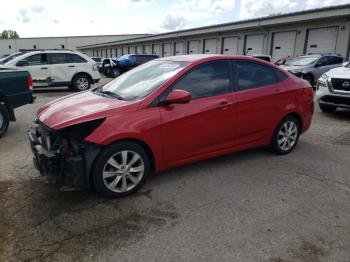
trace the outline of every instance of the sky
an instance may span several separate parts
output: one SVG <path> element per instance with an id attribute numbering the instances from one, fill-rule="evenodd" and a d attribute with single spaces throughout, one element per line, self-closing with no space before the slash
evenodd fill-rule
<path id="1" fill-rule="evenodd" d="M 0 31 L 7 29 L 17 31 L 21 37 L 65 36 L 82 35 L 106 35 L 119 34 L 158 33 L 216 24 L 266 16 L 272 14 L 285 13 L 328 6 L 344 4 L 350 4 L 350 0 L 175 0 L 171 1 L 163 0 L 9 0 L 1 0 Z"/>

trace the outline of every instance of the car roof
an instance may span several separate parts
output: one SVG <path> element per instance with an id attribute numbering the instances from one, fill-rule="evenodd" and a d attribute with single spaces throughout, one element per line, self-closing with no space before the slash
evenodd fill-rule
<path id="1" fill-rule="evenodd" d="M 224 59 L 231 59 L 248 60 L 261 62 L 263 60 L 250 56 L 239 55 L 233 56 L 224 55 L 212 54 L 196 54 L 194 55 L 186 55 L 174 56 L 164 57 L 156 59 L 156 60 L 165 61 L 170 61 L 187 62 L 194 63 L 192 62 L 203 61 L 221 60 Z"/>

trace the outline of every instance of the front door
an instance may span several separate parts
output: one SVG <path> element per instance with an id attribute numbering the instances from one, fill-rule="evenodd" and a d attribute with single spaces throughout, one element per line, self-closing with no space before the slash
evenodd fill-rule
<path id="1" fill-rule="evenodd" d="M 27 66 L 21 67 L 25 70 L 29 71 L 32 77 L 33 81 L 33 86 L 36 87 L 40 87 L 49 86 L 51 83 L 51 67 L 48 63 L 46 54 L 36 54 L 27 57 L 23 60 Z"/>
<path id="2" fill-rule="evenodd" d="M 192 100 L 186 104 L 173 104 L 160 106 L 161 122 L 162 141 L 165 160 L 169 166 L 175 165 L 180 162 L 188 160 L 207 153 L 231 147 L 234 136 L 235 115 L 233 103 L 235 94 L 232 91 L 232 84 L 230 76 L 230 64 L 226 61 L 218 61 L 202 65 L 192 70 L 183 77 L 171 87 L 172 90 L 179 89 L 186 90 L 192 94 Z"/>

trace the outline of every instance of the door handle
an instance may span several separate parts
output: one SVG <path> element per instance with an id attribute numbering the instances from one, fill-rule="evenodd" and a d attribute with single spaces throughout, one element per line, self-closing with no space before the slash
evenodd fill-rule
<path id="1" fill-rule="evenodd" d="M 221 103 L 220 101 L 219 107 L 223 108 L 224 109 L 232 105 L 233 103 L 226 101 L 222 101 Z"/>
<path id="2" fill-rule="evenodd" d="M 43 67 L 39 69 L 43 70 L 47 70 L 49 68 L 45 67 Z"/>
<path id="3" fill-rule="evenodd" d="M 70 68 L 76 67 L 74 65 L 70 65 L 67 67 L 72 67 Z"/>

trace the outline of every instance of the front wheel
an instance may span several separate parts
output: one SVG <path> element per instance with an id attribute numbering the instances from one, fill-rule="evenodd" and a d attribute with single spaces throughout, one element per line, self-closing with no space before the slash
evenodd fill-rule
<path id="1" fill-rule="evenodd" d="M 87 75 L 83 74 L 79 74 L 73 77 L 71 85 L 72 86 L 74 91 L 84 91 L 89 89 L 91 85 L 91 80 Z"/>
<path id="2" fill-rule="evenodd" d="M 299 137 L 301 128 L 299 122 L 295 117 L 291 116 L 288 116 L 284 119 L 283 119 L 277 127 L 274 133 L 271 143 L 271 148 L 274 153 L 279 154 L 287 154 L 291 152 L 295 147 L 297 144 Z"/>
<path id="3" fill-rule="evenodd" d="M 136 192 L 144 183 L 150 171 L 150 163 L 148 153 L 139 145 L 132 142 L 120 142 L 106 148 L 97 159 L 93 169 L 93 180 L 95 187 L 99 193 L 106 197 L 116 198 L 117 197 L 123 197 Z"/>
<path id="4" fill-rule="evenodd" d="M 338 106 L 326 105 L 319 103 L 319 106 L 322 111 L 322 112 L 327 113 L 332 113 L 336 111 L 337 107 Z"/>
<path id="5" fill-rule="evenodd" d="M 1 104 L 0 105 L 0 137 L 2 137 L 6 132 L 9 126 L 9 114 L 5 106 Z"/>
<path id="6" fill-rule="evenodd" d="M 120 70 L 116 68 L 115 67 L 112 71 L 112 75 L 111 73 L 112 77 L 116 78 L 120 76 L 121 74 Z"/>

